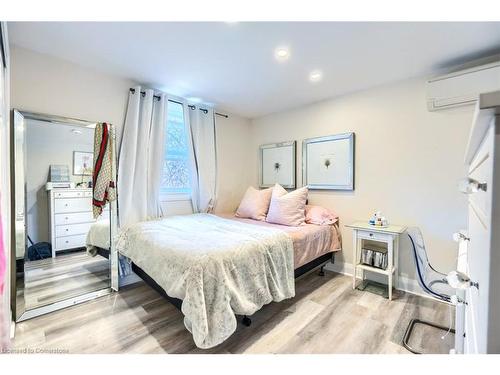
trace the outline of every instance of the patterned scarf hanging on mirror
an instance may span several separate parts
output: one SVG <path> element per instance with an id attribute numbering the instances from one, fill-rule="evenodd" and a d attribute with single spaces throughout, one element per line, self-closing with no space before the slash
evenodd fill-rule
<path id="1" fill-rule="evenodd" d="M 110 126 L 106 123 L 97 123 L 94 134 L 94 157 L 93 180 L 93 199 L 92 203 L 94 219 L 97 219 L 101 214 L 106 203 L 116 199 L 115 180 L 113 173 L 113 165 L 112 163 L 114 156 L 113 144 L 110 130 Z"/>

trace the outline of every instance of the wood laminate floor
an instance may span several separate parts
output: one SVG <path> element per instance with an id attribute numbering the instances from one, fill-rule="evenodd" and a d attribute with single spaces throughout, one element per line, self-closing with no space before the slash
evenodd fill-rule
<path id="1" fill-rule="evenodd" d="M 100 290 L 110 286 L 110 281 L 109 260 L 99 255 L 92 257 L 85 250 L 81 251 L 58 255 L 54 258 L 49 258 L 41 260 L 26 262 L 25 265 L 24 293 L 25 305 L 27 310 L 46 305 L 94 291 Z"/>
<path id="2" fill-rule="evenodd" d="M 119 292 L 87 303 L 17 324 L 14 344 L 15 348 L 32 348 L 63 349 L 73 353 L 408 353 L 400 344 L 405 330 L 411 318 L 427 319 L 445 325 L 449 324 L 450 306 L 423 297 L 397 292 L 393 301 L 365 291 L 352 290 L 351 277 L 329 272 L 322 278 L 315 272 L 296 280 L 296 298 L 278 303 L 270 303 L 252 316 L 252 324 L 249 328 L 239 323 L 237 330 L 229 339 L 217 347 L 209 350 L 197 349 L 191 335 L 184 327 L 183 314 L 143 282 L 124 288 Z M 440 337 L 445 333 L 438 330 L 417 328 L 412 344 L 430 353 L 447 353 L 452 346 L 454 335 L 450 333 L 443 341 Z"/>

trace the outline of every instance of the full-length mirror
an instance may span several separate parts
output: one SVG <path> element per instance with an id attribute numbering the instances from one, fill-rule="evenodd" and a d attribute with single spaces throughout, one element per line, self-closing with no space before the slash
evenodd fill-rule
<path id="1" fill-rule="evenodd" d="M 13 307 L 18 321 L 42 314 L 102 295 L 110 291 L 111 282 L 110 263 L 111 243 L 110 204 L 106 205 L 96 219 L 92 209 L 93 191 L 94 141 L 95 123 L 61 117 L 14 111 L 13 153 L 13 182 L 15 193 L 13 212 L 15 247 L 15 289 Z"/>

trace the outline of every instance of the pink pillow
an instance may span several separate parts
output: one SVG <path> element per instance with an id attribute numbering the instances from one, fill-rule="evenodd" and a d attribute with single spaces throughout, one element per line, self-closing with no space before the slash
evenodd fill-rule
<path id="1" fill-rule="evenodd" d="M 304 187 L 288 193 L 285 189 L 278 184 L 276 184 L 273 189 L 271 201 L 266 221 L 272 223 L 290 226 L 298 226 L 304 224 L 305 220 L 305 207 L 308 195 L 308 188 Z"/>
<path id="2" fill-rule="evenodd" d="M 246 192 L 236 212 L 235 216 L 242 218 L 249 218 L 262 221 L 265 221 L 266 215 L 268 211 L 272 193 L 274 188 L 263 189 L 265 190 L 258 190 L 253 187 L 249 187 Z"/>
<path id="3" fill-rule="evenodd" d="M 338 215 L 329 210 L 325 208 L 320 206 L 310 205 L 305 205 L 305 222 L 309 224 L 326 225 L 332 225 L 338 221 Z"/>

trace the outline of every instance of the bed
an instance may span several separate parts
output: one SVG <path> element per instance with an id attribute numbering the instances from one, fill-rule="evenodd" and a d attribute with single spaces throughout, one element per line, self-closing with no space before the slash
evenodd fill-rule
<path id="1" fill-rule="evenodd" d="M 88 233 L 86 239 L 86 245 L 87 253 L 92 256 L 99 255 L 109 259 L 110 239 L 110 227 L 109 220 L 99 220 L 91 225 Z"/>
<path id="2" fill-rule="evenodd" d="M 295 293 L 295 278 L 332 260 L 335 252 L 340 250 L 341 246 L 338 225 L 321 226 L 308 224 L 298 227 L 288 227 L 247 219 L 240 219 L 229 215 L 193 214 L 137 223 L 120 231 L 117 240 L 117 251 L 131 260 L 133 271 L 183 311 L 185 327 L 192 333 L 196 345 L 201 348 L 211 348 L 223 342 L 237 329 L 236 315 L 244 316 L 244 323 L 250 324 L 249 316 L 266 304 L 294 297 Z"/>
<path id="3" fill-rule="evenodd" d="M 280 225 L 249 219 L 238 218 L 231 214 L 221 214 L 219 216 L 224 218 L 254 225 L 277 229 L 286 232 L 292 238 L 294 253 L 294 269 L 297 271 L 307 264 L 327 255 L 333 256 L 335 251 L 340 251 L 341 247 L 341 238 L 338 223 L 331 225 L 321 225 L 307 224 L 297 227 Z M 296 278 L 304 273 L 305 272 L 297 272 Z"/>

